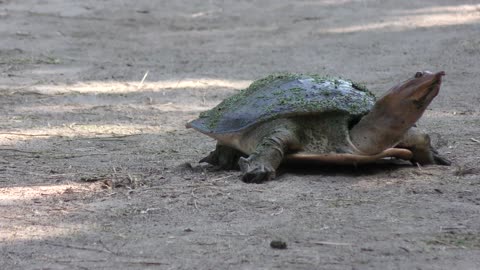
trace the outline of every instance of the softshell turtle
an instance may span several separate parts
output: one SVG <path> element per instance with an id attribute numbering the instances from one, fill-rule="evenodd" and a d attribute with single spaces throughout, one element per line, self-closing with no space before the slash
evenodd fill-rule
<path id="1" fill-rule="evenodd" d="M 391 157 L 412 161 L 412 163 L 450 165 L 449 161 L 442 157 L 432 148 L 428 134 L 421 132 L 414 126 L 432 100 L 439 93 L 443 71 L 435 73 L 425 71 L 418 72 L 411 78 L 393 87 L 377 100 L 374 95 L 364 87 L 349 80 L 300 74 L 277 74 L 255 81 L 246 89 L 226 99 L 211 110 L 201 113 L 199 118 L 188 123 L 187 127 L 192 128 L 217 140 L 216 149 L 199 162 L 209 163 L 223 169 L 240 168 L 243 174 L 242 181 L 259 183 L 274 178 L 276 170 L 283 160 L 309 160 L 337 164 L 359 164 L 373 162 L 382 158 Z"/>

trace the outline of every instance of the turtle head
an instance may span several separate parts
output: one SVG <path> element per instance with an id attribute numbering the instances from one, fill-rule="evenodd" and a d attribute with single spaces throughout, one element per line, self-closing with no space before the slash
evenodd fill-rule
<path id="1" fill-rule="evenodd" d="M 399 128 L 410 128 L 421 116 L 431 102 L 438 94 L 440 88 L 442 77 L 446 74 L 443 71 L 435 73 L 427 71 L 416 72 L 413 78 L 407 80 L 395 86 L 385 93 L 377 102 L 374 109 L 382 112 L 392 123 Z"/>
<path id="2" fill-rule="evenodd" d="M 371 111 L 366 115 L 351 129 L 350 134 L 351 142 L 358 152 L 365 154 L 375 154 L 395 145 L 400 141 L 403 136 L 415 123 L 423 114 L 426 109 L 431 102 L 438 94 L 440 87 L 442 78 L 446 73 L 442 71 L 435 73 L 427 71 L 417 72 L 413 77 L 395 86 L 385 93 L 375 104 Z"/>

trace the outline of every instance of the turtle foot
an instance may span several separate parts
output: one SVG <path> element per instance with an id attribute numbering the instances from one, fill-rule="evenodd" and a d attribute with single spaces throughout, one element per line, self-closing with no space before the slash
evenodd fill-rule
<path id="1" fill-rule="evenodd" d="M 262 183 L 270 180 L 275 177 L 275 171 L 273 167 L 267 163 L 256 160 L 251 157 L 249 158 L 245 158 L 241 157 L 238 163 L 243 174 L 242 181 L 249 183 Z"/>

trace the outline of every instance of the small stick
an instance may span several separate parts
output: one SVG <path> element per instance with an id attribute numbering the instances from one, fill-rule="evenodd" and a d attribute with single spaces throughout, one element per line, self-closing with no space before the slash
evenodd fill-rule
<path id="1" fill-rule="evenodd" d="M 87 247 L 77 246 L 66 244 L 59 244 L 48 242 L 46 242 L 46 244 L 54 246 L 68 248 L 81 250 L 94 251 L 100 252 L 104 252 L 112 254 L 113 253 L 105 249 L 100 249 Z"/>
<path id="2" fill-rule="evenodd" d="M 474 141 L 472 142 L 480 143 L 480 140 L 474 139 L 476 138 L 471 138 L 470 140 Z"/>
<path id="3" fill-rule="evenodd" d="M 206 103 L 206 92 L 204 91 L 202 91 L 202 105 L 205 105 Z"/>
<path id="4" fill-rule="evenodd" d="M 115 254 L 115 252 L 111 251 L 102 240 L 99 240 L 99 242 L 103 247 L 106 251 L 112 254 Z"/>
<path id="5" fill-rule="evenodd" d="M 167 265 L 167 263 L 158 262 L 150 261 L 127 261 L 129 262 L 125 262 L 123 263 L 134 265 L 138 265 L 138 264 L 142 265 L 146 265 L 146 266 L 150 265 L 155 266 L 163 265 Z"/>
<path id="6" fill-rule="evenodd" d="M 24 153 L 33 154 L 40 154 L 43 152 L 32 151 L 28 151 L 16 149 L 10 148 L 0 148 L 0 151 L 11 151 Z"/>
<path id="7" fill-rule="evenodd" d="M 23 136 L 40 137 L 44 137 L 53 136 L 53 134 L 34 134 L 18 133 L 13 132 L 11 133 L 7 132 L 7 133 L 2 132 L 1 134 L 0 132 L 0 135 L 6 135 Z"/>
<path id="8" fill-rule="evenodd" d="M 325 241 L 321 241 L 319 242 L 314 242 L 314 244 L 321 245 L 340 246 L 351 246 L 354 244 L 348 243 L 332 242 Z"/>
<path id="9" fill-rule="evenodd" d="M 140 89 L 143 85 L 144 82 L 148 75 L 149 71 L 147 70 L 142 79 L 139 85 L 138 84 L 138 89 Z"/>
<path id="10" fill-rule="evenodd" d="M 284 212 L 284 208 L 283 207 L 277 212 L 271 213 L 271 216 L 274 216 L 279 215 Z"/>
<path id="11" fill-rule="evenodd" d="M 419 170 L 422 171 L 422 167 L 417 161 L 416 164 Z"/>
<path id="12" fill-rule="evenodd" d="M 215 182 L 217 181 L 226 179 L 231 177 L 235 175 L 228 175 L 226 176 L 217 178 L 209 179 L 210 181 Z"/>
<path id="13" fill-rule="evenodd" d="M 198 207 L 196 199 L 192 200 L 194 201 L 194 207 L 198 210 L 200 210 Z"/>

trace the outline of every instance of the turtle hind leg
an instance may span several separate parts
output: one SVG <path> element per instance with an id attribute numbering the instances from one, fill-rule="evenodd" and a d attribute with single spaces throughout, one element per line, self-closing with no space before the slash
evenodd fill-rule
<path id="1" fill-rule="evenodd" d="M 444 165 L 448 166 L 452 164 L 449 160 L 442 156 L 432 147 L 430 142 L 430 138 L 428 134 L 422 132 L 413 126 L 404 136 L 402 140 L 396 147 L 409 149 L 413 153 L 413 157 L 410 161 L 413 163 L 418 163 L 422 165 L 434 164 L 439 165 Z"/>
<path id="2" fill-rule="evenodd" d="M 216 167 L 216 169 L 223 170 L 240 170 L 238 163 L 240 158 L 246 156 L 245 154 L 240 151 L 225 145 L 217 144 L 216 149 L 208 154 L 209 155 L 200 160 L 199 163 L 205 162 L 210 164 Z"/>

